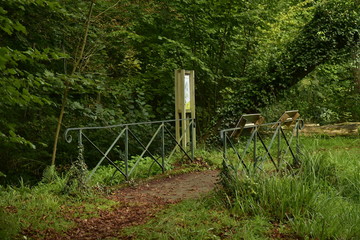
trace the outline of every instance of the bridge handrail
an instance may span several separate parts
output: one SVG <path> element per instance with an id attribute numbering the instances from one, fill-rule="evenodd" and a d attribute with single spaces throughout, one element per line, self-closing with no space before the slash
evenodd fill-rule
<path id="1" fill-rule="evenodd" d="M 196 120 L 193 118 L 187 118 L 183 119 L 180 119 L 176 120 L 176 119 L 156 121 L 150 121 L 133 123 L 119 124 L 105 126 L 101 126 L 83 127 L 79 127 L 67 128 L 65 132 L 64 131 L 65 140 L 69 143 L 71 143 L 72 139 L 72 136 L 68 134 L 71 130 L 72 131 L 93 130 L 106 129 L 116 128 L 132 126 L 140 125 L 153 124 L 161 124 L 173 122 L 177 122 L 187 120 L 187 121 L 191 121 Z"/>
<path id="2" fill-rule="evenodd" d="M 224 136 L 224 133 L 230 132 L 243 129 L 247 129 L 260 127 L 265 126 L 283 125 L 285 123 L 292 122 L 292 120 L 288 120 L 284 121 L 279 121 L 267 123 L 263 123 L 258 125 L 246 125 L 242 127 L 229 128 L 227 129 L 220 130 L 220 136 L 222 140 Z M 297 119 L 296 121 L 299 125 L 299 130 L 302 130 L 304 127 L 304 123 L 303 119 Z"/>

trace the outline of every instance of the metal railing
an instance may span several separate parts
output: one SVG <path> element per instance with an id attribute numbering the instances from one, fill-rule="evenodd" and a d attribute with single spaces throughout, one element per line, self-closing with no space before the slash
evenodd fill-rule
<path id="1" fill-rule="evenodd" d="M 113 175 L 117 172 L 121 173 L 127 181 L 146 154 L 153 162 L 151 166 L 155 163 L 161 168 L 163 173 L 166 169 L 166 163 L 173 155 L 178 148 L 187 158 L 194 160 L 194 143 L 189 136 L 189 146 L 183 147 L 181 143 L 184 137 L 184 134 L 178 141 L 172 132 L 172 124 L 177 124 L 182 121 L 186 121 L 186 128 L 184 132 L 189 131 L 191 133 L 195 126 L 195 119 L 187 118 L 189 119 L 170 120 L 147 122 L 131 123 L 97 127 L 79 127 L 66 129 L 65 134 L 65 138 L 68 143 L 71 143 L 73 138 L 70 132 L 77 132 L 79 153 L 81 155 L 85 151 L 84 146 L 84 141 L 88 142 L 97 152 L 101 154 L 101 158 L 91 172 L 88 179 L 92 177 L 101 164 L 106 160 L 111 165 L 116 169 Z M 105 130 L 103 129 L 111 130 L 111 132 L 116 132 L 116 137 L 106 149 L 105 151 L 101 150 L 101 147 L 94 142 L 94 140 L 89 137 L 89 132 L 93 132 L 99 130 Z M 144 126 L 156 128 L 156 129 L 149 141 L 144 142 L 141 137 L 143 132 L 138 133 L 132 129 L 138 126 Z M 114 148 L 115 146 L 123 152 L 122 156 L 118 159 L 124 164 L 116 164 L 117 160 L 110 159 L 109 154 Z M 142 150 L 141 154 L 134 154 L 130 152 L 130 139 Z M 157 151 L 161 154 L 157 154 L 149 148 L 156 142 L 155 139 L 160 137 L 161 144 L 157 147 Z M 170 142 L 174 143 L 171 151 L 166 151 L 164 146 Z M 136 155 L 135 162 L 131 167 L 129 165 L 130 157 Z M 102 138 L 109 138 L 109 136 L 102 136 Z"/>
<path id="2" fill-rule="evenodd" d="M 234 167 L 235 170 L 239 170 L 242 167 L 248 174 L 258 169 L 263 170 L 262 165 L 268 158 L 276 171 L 279 171 L 284 163 L 289 167 L 296 167 L 300 162 L 300 145 L 299 132 L 304 126 L 303 120 L 299 119 L 294 120 L 290 118 L 286 120 L 280 120 L 276 122 L 253 124 L 245 124 L 244 126 L 221 130 L 220 135 L 223 145 L 223 156 L 225 163 L 230 164 Z M 235 138 L 233 136 L 235 131 L 240 131 L 241 135 Z M 286 158 L 290 154 L 293 163 L 288 162 Z M 296 140 L 295 147 L 294 151 L 293 141 L 294 137 Z M 243 137 L 243 141 L 236 142 Z M 273 150 L 275 144 L 278 148 Z M 246 143 L 244 148 L 244 139 Z M 243 133 L 247 132 L 247 136 Z"/>

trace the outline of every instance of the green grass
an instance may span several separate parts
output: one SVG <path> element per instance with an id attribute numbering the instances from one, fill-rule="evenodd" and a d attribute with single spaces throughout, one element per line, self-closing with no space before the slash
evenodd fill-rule
<path id="1" fill-rule="evenodd" d="M 162 173 L 162 169 L 153 159 L 149 157 L 145 157 L 141 158 L 138 156 L 133 156 L 128 163 L 128 170 L 130 174 L 129 178 L 133 180 L 151 177 Z M 117 171 L 116 172 L 114 167 L 110 165 L 101 165 L 96 171 L 94 175 L 92 176 L 91 181 L 92 184 L 98 184 L 107 186 L 120 184 L 126 182 L 124 176 Z M 185 159 L 182 152 L 175 152 L 170 159 L 166 159 L 165 164 L 165 171 L 174 174 L 174 169 L 176 172 L 178 167 L 179 168 L 186 172 L 199 170 L 203 169 L 196 161 L 192 163 L 189 159 Z M 207 163 L 209 164 L 209 167 L 216 165 L 215 160 L 218 161 L 218 158 L 214 158 L 215 150 L 210 153 L 206 151 L 201 147 L 197 150 L 195 155 L 199 159 L 207 159 Z M 115 161 L 115 164 L 121 169 L 125 171 L 124 161 Z M 156 156 L 160 162 L 161 162 L 161 158 L 158 156 Z M 219 152 L 215 152 L 219 156 L 221 156 Z M 207 156 L 209 156 L 214 156 L 211 158 Z"/>
<path id="2" fill-rule="evenodd" d="M 209 148 L 204 145 L 199 145 L 196 150 L 195 152 L 195 156 L 199 158 L 201 158 L 205 161 L 211 166 L 213 167 L 217 167 L 221 166 L 222 161 L 223 157 L 222 148 L 218 147 L 213 147 Z"/>
<path id="3" fill-rule="evenodd" d="M 135 239 L 325 239 L 360 239 L 360 138 L 322 137 L 303 137 L 301 142 L 303 146 L 302 164 L 300 168 L 278 172 L 264 171 L 249 177 L 243 173 L 235 174 L 229 169 L 224 170 L 223 189 L 197 200 L 187 200 L 169 207 L 159 213 L 146 224 L 125 229 L 121 237 L 131 237 Z M 64 211 L 81 218 L 96 217 L 99 209 L 107 209 L 117 203 L 113 202 L 94 192 L 64 194 L 63 190 L 66 183 L 66 177 L 55 177 L 50 173 L 44 173 L 44 180 L 34 187 L 28 187 L 23 184 L 19 187 L 0 187 L 0 239 L 12 239 L 23 238 L 24 228 L 42 232 L 50 226 L 58 232 L 65 231 L 73 226 L 73 222 L 64 217 Z M 199 147 L 195 155 L 205 160 L 209 167 L 221 166 L 222 152 Z M 109 184 L 113 169 L 103 167 L 95 176 L 94 187 L 101 188 Z M 171 173 L 178 173 L 200 170 L 204 167 L 195 162 Z M 142 178 L 148 168 L 146 161 L 140 167 L 137 176 Z"/>
<path id="4" fill-rule="evenodd" d="M 33 187 L 26 186 L 21 180 L 20 187 L 4 187 L 0 186 L 0 239 L 7 239 L 22 238 L 26 235 L 26 231 L 37 232 L 41 235 L 41 231 L 48 229 L 50 225 L 55 231 L 60 232 L 65 231 L 74 226 L 74 222 L 68 219 L 64 214 L 69 214 L 73 217 L 87 218 L 96 217 L 99 211 L 107 209 L 118 203 L 107 199 L 100 193 L 107 191 L 109 186 L 125 182 L 124 178 L 118 174 L 112 179 L 114 168 L 110 166 L 101 166 L 98 170 L 89 184 L 88 188 L 67 187 L 67 183 L 68 175 L 58 177 L 53 168 L 47 169 L 44 173 L 43 180 Z M 145 158 L 134 172 L 133 177 L 136 179 L 148 177 L 149 169 L 153 161 L 149 158 Z M 204 166 L 194 163 L 186 163 L 181 168 L 171 170 L 166 174 L 179 174 L 194 171 L 204 170 Z M 152 166 L 152 171 L 150 175 L 161 172 L 158 166 Z M 100 189 L 100 192 L 93 189 Z"/>
<path id="5" fill-rule="evenodd" d="M 333 138 L 323 137 L 302 138 L 303 149 L 302 164 L 299 169 L 282 171 L 278 173 L 272 171 L 255 174 L 250 177 L 242 174 L 233 176 L 224 183 L 225 189 L 198 200 L 188 200 L 164 210 L 146 224 L 129 228 L 124 231 L 122 237 L 131 237 L 135 239 L 275 239 L 360 239 L 360 160 L 360 139 L 337 137 Z M 203 150 L 203 157 L 212 155 Z M 210 160 L 215 164 L 220 164 L 215 160 Z M 213 155 L 220 158 L 218 153 Z"/>
<path id="6" fill-rule="evenodd" d="M 198 147 L 195 153 L 195 157 L 194 161 L 187 159 L 182 152 L 177 152 L 169 159 L 165 163 L 165 175 L 174 175 L 197 171 L 202 171 L 207 169 L 216 168 L 221 165 L 222 157 L 221 149 L 206 149 L 204 145 Z M 90 185 L 97 185 L 101 187 L 108 186 L 115 186 L 121 184 L 126 184 L 125 177 L 119 173 L 112 165 L 101 165 L 94 174 L 91 179 Z M 151 157 L 145 157 L 140 159 L 130 176 L 130 183 L 134 181 L 138 181 L 145 178 L 155 178 L 162 175 L 162 169 L 157 165 Z M 133 167 L 138 157 L 133 157 L 129 162 L 129 170 Z M 124 170 L 123 162 L 119 161 L 114 162 Z"/>
<path id="7" fill-rule="evenodd" d="M 57 232 L 65 231 L 74 226 L 74 223 L 63 215 L 68 213 L 74 216 L 83 217 L 92 217 L 97 216 L 98 210 L 109 208 L 116 203 L 109 200 L 100 195 L 90 191 L 86 194 L 80 197 L 80 193 L 75 196 L 71 196 L 62 193 L 65 182 L 65 178 L 59 178 L 47 183 L 41 182 L 35 187 L 24 186 L 22 183 L 20 187 L 1 187 L 0 196 L 0 239 L 9 239 L 26 238 L 26 233 L 24 230 L 32 232 L 39 232 L 41 237 L 41 231 L 48 229 L 50 225 Z"/>
<path id="8" fill-rule="evenodd" d="M 360 152 L 360 143 L 359 138 L 308 138 L 303 141 L 305 154 L 302 158 L 302 167 L 293 171 L 277 173 L 260 173 L 250 178 L 242 174 L 238 175 L 232 172 L 231 168 L 225 169 L 225 176 L 223 180 L 225 199 L 231 210 L 242 216 L 265 216 L 273 222 L 281 222 L 290 227 L 292 233 L 303 238 L 328 239 L 360 239 L 360 173 L 360 164 L 359 160 Z"/>
<path id="9" fill-rule="evenodd" d="M 228 210 L 220 207 L 214 201 L 214 195 L 211 195 L 206 198 L 198 200 L 188 200 L 172 206 L 161 213 L 144 225 L 137 226 L 126 229 L 121 237 L 131 237 L 135 239 L 211 239 L 266 239 L 266 234 L 271 226 L 266 218 L 256 216 L 253 218 L 241 219 L 230 215 Z"/>

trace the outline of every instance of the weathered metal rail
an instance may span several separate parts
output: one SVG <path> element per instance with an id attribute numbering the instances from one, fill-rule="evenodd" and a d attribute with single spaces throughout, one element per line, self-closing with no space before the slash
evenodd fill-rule
<path id="1" fill-rule="evenodd" d="M 181 142 L 185 136 L 183 134 L 178 141 L 174 136 L 174 135 L 170 129 L 171 125 L 180 121 L 186 121 L 186 127 L 185 132 L 189 129 L 190 134 L 195 126 L 195 119 L 188 118 L 188 119 L 171 120 L 122 124 L 98 127 L 84 127 L 68 128 L 65 132 L 65 138 L 68 143 L 71 143 L 73 138 L 70 132 L 77 132 L 78 140 L 78 146 L 82 155 L 85 150 L 84 147 L 84 141 L 86 141 L 103 156 L 100 159 L 89 175 L 88 180 L 92 177 L 101 164 L 106 160 L 111 165 L 115 168 L 114 175 L 117 171 L 121 173 L 127 181 L 145 155 L 151 158 L 154 164 L 155 163 L 160 167 L 163 172 L 166 170 L 166 163 L 172 156 L 177 148 L 186 156 L 193 161 L 194 155 L 194 144 L 191 137 L 187 136 L 189 144 L 189 151 L 182 146 Z M 91 132 L 103 129 L 110 129 L 117 132 L 115 139 L 111 143 L 109 147 L 104 151 L 88 136 L 88 132 Z M 153 134 L 150 140 L 145 143 L 141 139 L 141 134 L 134 132 L 132 128 L 141 125 L 146 125 L 157 126 L 156 130 Z M 136 160 L 133 166 L 129 168 L 129 160 L 132 155 L 129 150 L 129 139 L 133 139 L 142 150 L 141 154 L 137 156 Z M 123 167 L 118 165 L 114 160 L 109 158 L 109 153 L 113 150 L 115 146 L 122 148 L 124 154 L 123 159 L 119 159 L 124 162 Z M 149 149 L 159 135 L 161 139 L 160 152 L 160 156 L 158 156 Z M 169 154 L 165 150 L 165 143 L 170 141 L 175 145 Z M 122 140 L 122 144 L 120 144 L 120 140 Z M 109 136 L 102 136 L 105 138 Z"/>
<path id="2" fill-rule="evenodd" d="M 292 110 L 284 113 L 277 122 L 263 123 L 263 117 L 259 114 L 247 114 L 243 115 L 239 122 L 237 127 L 220 131 L 220 135 L 223 143 L 223 157 L 226 163 L 232 165 L 236 171 L 242 167 L 248 174 L 258 169 L 263 170 L 261 166 L 268 158 L 276 171 L 279 171 L 283 163 L 285 162 L 287 166 L 293 167 L 298 165 L 300 161 L 299 157 L 300 153 L 300 146 L 299 131 L 303 128 L 304 124 L 303 120 L 297 118 L 301 115 L 299 115 L 297 110 Z M 244 137 L 246 131 L 248 135 L 245 146 L 242 150 L 243 145 L 238 143 L 237 139 Z M 293 161 L 290 163 L 285 160 L 285 156 L 289 153 Z M 293 149 L 293 139 L 296 138 L 295 149 Z M 275 157 L 273 149 L 275 144 L 277 147 Z M 230 158 L 234 159 L 235 156 L 235 161 L 231 161 Z M 290 131 L 290 135 L 285 133 Z M 231 157 L 229 151 L 232 151 Z M 270 136 L 272 137 L 265 137 L 265 135 Z"/>

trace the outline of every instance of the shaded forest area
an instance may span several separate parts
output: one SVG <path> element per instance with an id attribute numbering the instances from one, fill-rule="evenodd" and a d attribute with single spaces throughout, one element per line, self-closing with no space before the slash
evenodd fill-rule
<path id="1" fill-rule="evenodd" d="M 174 69 L 193 69 L 196 73 L 197 124 L 199 140 L 211 143 L 220 127 L 232 125 L 242 113 L 263 112 L 270 121 L 278 117 L 284 110 L 299 109 L 305 120 L 320 123 L 348 121 L 360 121 L 360 79 L 359 42 L 360 0 L 256 0 L 252 1 L 232 0 L 152 0 L 148 1 L 112 0 L 0 0 L 0 170 L 2 183 L 16 182 L 20 175 L 27 181 L 34 181 L 40 177 L 44 168 L 52 164 L 57 166 L 58 170 L 65 169 L 72 163 L 71 153 L 76 150 L 70 148 L 63 138 L 64 128 L 76 126 L 94 126 L 174 118 Z"/>

